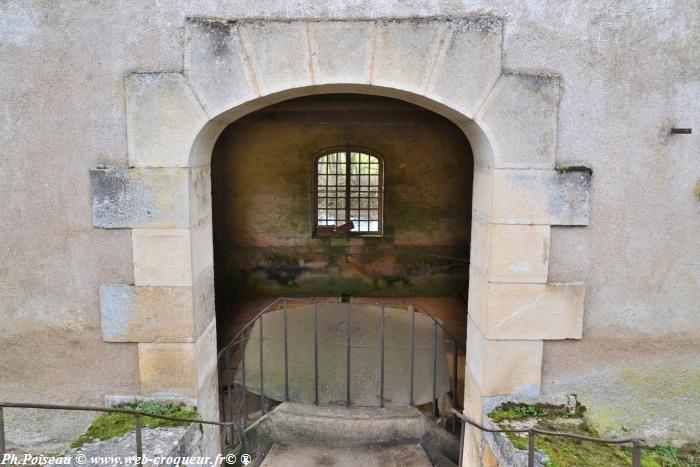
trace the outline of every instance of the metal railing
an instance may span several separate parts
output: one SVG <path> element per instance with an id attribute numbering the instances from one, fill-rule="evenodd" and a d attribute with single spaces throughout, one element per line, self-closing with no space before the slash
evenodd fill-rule
<path id="1" fill-rule="evenodd" d="M 568 438 L 576 440 L 608 445 L 618 445 L 631 444 L 632 462 L 633 467 L 641 467 L 641 453 L 642 447 L 646 446 L 646 442 L 638 438 L 614 439 L 603 439 L 590 437 L 571 433 L 566 433 L 543 430 L 535 428 L 525 429 L 490 429 L 472 420 L 457 410 L 452 409 L 453 414 L 461 421 L 461 428 L 459 456 L 459 466 L 463 464 L 464 439 L 465 435 L 464 424 L 466 423 L 482 431 L 492 433 L 527 433 L 528 437 L 528 467 L 534 467 L 535 463 L 535 445 L 536 435 L 541 435 Z"/>
<path id="2" fill-rule="evenodd" d="M 249 420 L 248 389 L 246 378 L 246 345 L 257 322 L 258 324 L 259 383 L 260 392 L 259 397 L 261 414 L 266 413 L 266 404 L 263 355 L 264 351 L 263 340 L 264 316 L 270 312 L 282 311 L 283 315 L 282 345 L 283 349 L 284 388 L 283 401 L 290 401 L 288 338 L 288 320 L 290 312 L 290 303 L 307 305 L 313 308 L 314 405 L 319 405 L 319 323 L 320 307 L 324 305 L 346 306 L 345 329 L 346 348 L 345 403 L 346 407 L 351 407 L 351 350 L 352 338 L 351 331 L 353 312 L 355 308 L 372 306 L 377 307 L 380 316 L 379 333 L 379 406 L 384 408 L 385 372 L 385 308 L 401 308 L 407 305 L 372 303 L 347 303 L 320 301 L 314 299 L 292 298 L 278 298 L 268 305 L 240 330 L 232 340 L 218 353 L 221 406 L 224 420 L 242 419 L 241 425 L 245 428 Z M 408 307 L 411 317 L 410 334 L 405 337 L 411 341 L 409 403 L 414 406 L 414 386 L 416 338 L 416 314 L 426 315 L 432 321 L 432 416 L 438 416 L 437 395 L 438 330 L 441 330 L 446 340 L 452 343 L 453 366 L 450 381 L 450 390 L 453 407 L 458 407 L 458 356 L 466 354 L 466 347 L 457 340 L 443 325 L 421 306 L 413 304 Z M 237 348 L 239 352 L 239 366 L 235 369 L 240 371 L 240 401 L 234 401 L 235 374 L 232 370 L 233 354 Z M 241 413 L 236 413 L 234 407 L 242 406 Z M 228 396 L 228 405 L 224 400 Z"/>
<path id="3" fill-rule="evenodd" d="M 183 423 L 193 423 L 218 426 L 222 429 L 229 429 L 232 440 L 238 439 L 242 441 L 245 440 L 245 432 L 238 424 L 232 421 L 224 422 L 210 421 L 198 419 L 191 419 L 174 417 L 127 409 L 83 406 L 42 404 L 0 402 L 0 457 L 6 453 L 6 442 L 4 424 L 4 408 L 18 408 L 96 412 L 109 413 L 119 413 L 133 416 L 135 428 L 135 447 L 138 464 L 143 464 L 142 425 L 142 417 L 147 417 Z M 225 446 L 234 449 L 237 445 L 232 444 Z"/>

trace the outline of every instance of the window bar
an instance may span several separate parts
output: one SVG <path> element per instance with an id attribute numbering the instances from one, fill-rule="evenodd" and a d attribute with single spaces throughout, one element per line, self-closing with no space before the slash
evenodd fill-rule
<path id="1" fill-rule="evenodd" d="M 346 398 L 346 407 L 350 407 L 350 397 L 351 375 L 351 320 L 352 306 L 349 302 L 347 306 L 346 331 Z"/>
<path id="2" fill-rule="evenodd" d="M 284 299 L 284 358 L 284 375 L 285 401 L 289 401 L 288 369 L 288 303 L 287 299 Z"/>
<path id="3" fill-rule="evenodd" d="M 349 148 L 346 150 L 345 169 L 346 174 L 345 193 L 345 222 L 348 223 L 350 222 L 350 208 L 351 190 L 350 186 L 351 178 L 351 152 Z"/>
<path id="4" fill-rule="evenodd" d="M 385 331 L 384 327 L 385 323 L 385 307 L 383 303 L 381 307 L 380 336 L 381 336 L 380 345 L 380 407 L 384 408 L 384 376 L 385 354 Z"/>

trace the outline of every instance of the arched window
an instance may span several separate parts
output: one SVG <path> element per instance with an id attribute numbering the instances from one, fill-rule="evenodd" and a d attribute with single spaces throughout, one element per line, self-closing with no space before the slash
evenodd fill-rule
<path id="1" fill-rule="evenodd" d="M 321 153 L 315 157 L 315 176 L 313 234 L 319 236 L 356 235 L 375 236 L 382 234 L 383 196 L 383 163 L 380 155 L 368 150 L 356 148 L 335 148 Z"/>

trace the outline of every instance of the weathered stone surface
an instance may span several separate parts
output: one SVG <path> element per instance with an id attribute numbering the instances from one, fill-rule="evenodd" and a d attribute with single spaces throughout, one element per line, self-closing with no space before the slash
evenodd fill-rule
<path id="1" fill-rule="evenodd" d="M 439 50 L 443 45 L 449 30 L 449 23 L 438 20 L 388 20 L 378 22 L 376 33 L 373 70 L 371 78 L 372 84 L 394 88 L 398 88 L 424 94 L 431 78 Z"/>
<path id="2" fill-rule="evenodd" d="M 293 444 L 289 445 L 283 444 L 275 444 L 263 461 L 260 467 L 306 467 L 310 465 L 330 465 L 338 467 L 354 467 L 359 465 L 368 466 L 397 467 L 432 467 L 431 462 L 420 444 L 403 444 L 383 446 L 346 448 L 317 446 Z"/>
<path id="3" fill-rule="evenodd" d="M 92 193 L 93 223 L 98 228 L 125 228 L 129 227 L 152 228 L 185 228 L 189 226 L 188 204 L 183 200 L 187 193 L 188 170 L 183 168 L 99 168 L 90 171 Z"/>
<path id="4" fill-rule="evenodd" d="M 195 337 L 199 337 L 204 331 L 212 320 L 214 320 L 216 312 L 215 305 L 214 274 L 214 270 L 213 265 L 208 267 L 197 276 L 195 278 L 193 288 L 194 322 Z"/>
<path id="5" fill-rule="evenodd" d="M 470 265 L 473 272 L 486 276 L 490 282 L 516 283 L 543 283 L 547 282 L 549 255 L 550 227 L 545 225 L 523 225 L 493 224 L 486 221 L 479 216 L 472 216 L 472 228 Z"/>
<path id="6" fill-rule="evenodd" d="M 484 396 L 509 395 L 538 395 L 540 390 L 543 347 L 543 342 L 535 340 L 524 341 L 520 340 L 487 340 L 470 316 L 467 331 L 467 363 L 470 371 Z"/>
<path id="7" fill-rule="evenodd" d="M 142 395 L 155 396 L 174 396 L 197 397 L 196 343 L 138 343 L 140 386 Z"/>
<path id="8" fill-rule="evenodd" d="M 135 286 L 191 286 L 193 278 L 192 271 L 192 247 L 190 239 L 190 229 L 133 229 L 132 234 L 134 273 Z"/>
<path id="9" fill-rule="evenodd" d="M 195 226 L 207 222 L 211 222 L 212 197 L 211 178 L 210 176 L 211 170 L 209 166 L 198 166 L 189 169 L 189 203 L 190 225 Z"/>
<path id="10" fill-rule="evenodd" d="M 192 424 L 188 426 L 148 428 L 142 428 L 142 443 L 143 455 L 151 458 L 158 457 L 198 456 L 199 446 L 201 435 L 198 424 Z M 117 467 L 124 464 L 125 456 L 136 456 L 135 445 L 135 431 L 125 435 L 102 441 L 98 441 L 86 444 L 78 448 L 69 450 L 61 455 L 70 458 L 72 462 L 64 465 L 78 466 L 84 464 L 76 461 L 76 455 L 81 452 L 88 459 L 99 457 L 105 457 L 115 459 L 120 458 L 121 462 L 107 463 L 109 462 L 96 463 L 90 462 L 91 465 Z M 158 465 L 176 467 L 177 463 L 162 463 Z"/>
<path id="11" fill-rule="evenodd" d="M 210 117 L 214 117 L 245 101 L 257 97 L 260 90 L 256 90 L 247 62 L 247 57 L 238 32 L 238 22 L 200 18 L 189 18 L 186 23 L 187 45 L 185 49 L 185 71 L 198 97 Z"/>
<path id="12" fill-rule="evenodd" d="M 445 38 L 437 59 L 428 94 L 470 117 L 474 115 L 501 72 L 501 59 L 502 21 L 496 18 L 479 16 L 462 18 L 450 22 L 450 31 Z"/>
<path id="13" fill-rule="evenodd" d="M 262 94 L 267 94 L 295 87 L 307 86 L 313 84 L 313 78 L 307 28 L 307 23 L 300 21 L 249 21 L 239 23 L 238 29 L 248 59 L 250 63 L 253 85 Z"/>
<path id="14" fill-rule="evenodd" d="M 577 171 L 555 170 L 538 170 L 494 169 L 493 174 L 493 202 L 490 217 L 491 222 L 509 224 L 587 225 L 589 221 L 589 197 L 591 173 L 585 170 Z"/>
<path id="15" fill-rule="evenodd" d="M 519 283 L 545 283 L 547 279 L 549 257 L 550 227 L 539 225 L 516 225 L 490 224 L 489 237 L 489 248 L 488 279 L 492 282 Z"/>
<path id="16" fill-rule="evenodd" d="M 484 275 L 474 273 L 470 275 L 469 315 L 488 339 L 511 340 L 536 340 L 581 339 L 583 324 L 584 285 L 579 283 L 519 284 L 496 283 L 488 282 Z"/>
<path id="17" fill-rule="evenodd" d="M 331 22 L 310 22 L 308 26 L 312 51 L 312 61 L 314 73 L 314 81 L 318 84 L 353 83 L 369 83 L 370 79 L 373 39 L 375 32 L 375 23 L 368 21 L 333 21 Z"/>
<path id="18" fill-rule="evenodd" d="M 557 116 L 559 100 L 559 77 L 551 75 L 535 75 L 520 73 L 506 73 L 501 75 L 480 109 L 476 117 L 477 122 L 489 136 L 493 146 L 495 167 L 504 168 L 554 168 L 557 133 Z"/>
<path id="19" fill-rule="evenodd" d="M 104 340 L 110 342 L 193 342 L 195 338 L 193 314 L 193 292 L 191 287 L 140 287 L 125 285 L 107 284 L 100 287 L 101 328 Z"/>
<path id="20" fill-rule="evenodd" d="M 129 165 L 139 167 L 182 167 L 188 165 L 190 152 L 194 141 L 199 131 L 209 119 L 183 75 L 178 73 L 145 73 L 128 75 L 126 82 L 127 102 L 127 122 Z"/>
<path id="21" fill-rule="evenodd" d="M 214 260 L 213 253 L 213 242 L 212 223 L 210 218 L 197 225 L 195 225 L 190 229 L 191 247 L 191 272 L 192 276 L 191 281 L 206 269 L 213 267 Z"/>
<path id="22" fill-rule="evenodd" d="M 198 395 L 202 390 L 207 388 L 207 384 L 211 379 L 212 374 L 217 373 L 217 345 L 216 322 L 212 320 L 205 329 L 202 334 L 196 341 L 196 357 L 197 379 Z"/>

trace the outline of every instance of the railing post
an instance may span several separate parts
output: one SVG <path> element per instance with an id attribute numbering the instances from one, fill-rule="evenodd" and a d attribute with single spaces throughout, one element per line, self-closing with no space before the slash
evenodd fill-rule
<path id="1" fill-rule="evenodd" d="M 248 403 L 246 381 L 245 351 L 245 333 L 241 337 L 240 347 L 241 359 L 241 375 L 243 398 L 243 429 L 247 428 L 248 412 Z"/>
<path id="2" fill-rule="evenodd" d="M 414 375 L 415 353 L 415 306 L 411 306 L 411 332 L 410 341 L 411 351 L 410 358 L 411 356 L 410 369 L 410 382 L 409 386 L 410 390 L 410 406 L 414 405 Z"/>
<path id="3" fill-rule="evenodd" d="M 528 467 L 534 467 L 535 457 L 535 432 L 532 430 L 528 430 Z"/>
<path id="4" fill-rule="evenodd" d="M 466 435 L 465 430 L 465 421 L 460 417 L 456 417 L 459 419 L 460 423 L 460 431 L 459 435 L 460 437 L 459 460 L 459 467 L 463 467 L 463 463 L 464 445 L 465 440 L 464 439 Z"/>
<path id="5" fill-rule="evenodd" d="M 432 387 L 432 411 L 433 417 L 437 417 L 438 411 L 436 401 L 437 364 L 437 334 L 438 336 L 437 322 L 433 321 L 433 364 Z"/>
<path id="6" fill-rule="evenodd" d="M 135 429 L 136 450 L 137 460 L 137 465 L 143 465 L 143 451 L 142 444 L 141 415 L 134 415 Z"/>
<path id="7" fill-rule="evenodd" d="M 233 397 L 232 393 L 234 388 L 232 383 L 228 385 L 228 411 L 229 421 L 232 421 L 234 416 Z M 226 351 L 224 361 L 224 369 L 222 377 L 222 388 L 226 386 L 226 376 L 225 378 L 227 372 L 234 374 L 230 369 L 230 351 Z M 226 411 L 223 412 L 226 414 Z"/>
<path id="8" fill-rule="evenodd" d="M 346 318 L 346 407 L 350 407 L 351 376 L 351 319 L 352 309 L 351 304 L 348 303 L 347 307 Z"/>
<path id="9" fill-rule="evenodd" d="M 284 389 L 285 393 L 284 400 L 289 402 L 288 368 L 288 303 L 287 299 L 284 299 Z"/>
<path id="10" fill-rule="evenodd" d="M 384 408 L 384 379 L 385 349 L 385 331 L 384 327 L 385 323 L 385 308 L 383 303 L 381 306 L 380 337 L 380 407 Z"/>
<path id="11" fill-rule="evenodd" d="M 640 467 L 641 465 L 641 445 L 638 440 L 635 440 L 631 443 L 633 444 L 632 449 L 632 466 L 635 467 Z"/>
<path id="12" fill-rule="evenodd" d="M 0 456 L 4 455 L 6 451 L 5 435 L 4 424 L 4 407 L 0 406 Z"/>
<path id="13" fill-rule="evenodd" d="M 265 407 L 264 384 L 264 375 L 263 352 L 263 319 L 264 315 L 259 316 L 259 357 L 260 379 L 260 397 L 261 413 L 265 415 Z"/>
<path id="14" fill-rule="evenodd" d="M 457 408 L 458 379 L 458 354 L 457 341 L 453 339 L 454 348 L 453 349 L 453 379 L 454 385 L 452 393 L 453 397 L 452 396 L 453 407 Z"/>
<path id="15" fill-rule="evenodd" d="M 314 369 L 315 391 L 315 404 L 318 405 L 319 403 L 319 373 L 318 369 L 319 365 L 319 353 L 318 330 L 318 304 L 314 302 Z"/>

